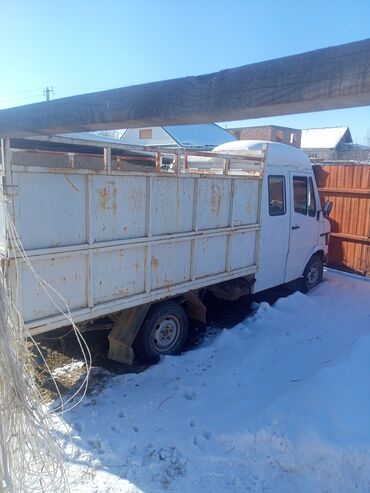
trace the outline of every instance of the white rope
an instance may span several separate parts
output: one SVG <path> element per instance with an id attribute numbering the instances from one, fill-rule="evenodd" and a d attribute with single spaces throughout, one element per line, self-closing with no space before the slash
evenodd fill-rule
<path id="1" fill-rule="evenodd" d="M 5 280 L 0 270 L 0 490 L 7 493 L 30 492 L 51 492 L 56 493 L 70 491 L 65 471 L 65 460 L 60 446 L 53 432 L 54 413 L 72 409 L 80 403 L 86 393 L 91 365 L 91 355 L 89 349 L 78 328 L 73 321 L 67 302 L 52 286 L 41 278 L 33 267 L 23 247 L 5 202 L 4 196 L 0 193 L 0 205 L 4 211 L 8 235 L 12 250 L 19 258 L 14 260 L 17 289 L 12 293 L 13 299 L 9 297 Z M 79 388 L 64 402 L 56 382 L 37 344 L 33 341 L 50 375 L 59 396 L 60 404 L 56 410 L 52 411 L 42 404 L 42 399 L 35 383 L 34 376 L 33 358 L 25 337 L 30 337 L 25 328 L 22 317 L 17 308 L 20 273 L 19 265 L 21 261 L 32 273 L 45 294 L 52 304 L 66 319 L 66 325 L 71 324 L 83 356 L 86 369 L 86 374 Z M 73 401 L 79 393 L 83 393 L 78 400 Z M 71 405 L 66 409 L 67 404 Z"/>
<path id="2" fill-rule="evenodd" d="M 4 279 L 1 273 L 0 278 L 0 451 L 0 468 L 1 486 L 4 491 L 11 493 L 15 492 L 44 491 L 63 492 L 68 490 L 68 484 L 64 469 L 64 460 L 55 438 L 52 434 L 52 415 L 46 411 L 40 400 L 39 393 L 34 383 L 32 357 L 24 337 L 24 329 L 19 317 L 7 295 Z"/>

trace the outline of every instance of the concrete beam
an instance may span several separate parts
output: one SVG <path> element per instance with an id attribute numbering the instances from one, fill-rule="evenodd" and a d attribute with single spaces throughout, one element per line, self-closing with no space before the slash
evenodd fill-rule
<path id="1" fill-rule="evenodd" d="M 228 121 L 360 106 L 370 105 L 370 39 L 225 70 L 212 74 L 175 79 L 59 99 L 0 111 L 0 137 L 15 137 L 120 128 Z"/>

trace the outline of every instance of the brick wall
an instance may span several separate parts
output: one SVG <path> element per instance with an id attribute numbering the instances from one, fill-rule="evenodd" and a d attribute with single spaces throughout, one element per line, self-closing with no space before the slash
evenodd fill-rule
<path id="1" fill-rule="evenodd" d="M 299 148 L 301 141 L 301 130 L 284 127 L 269 125 L 270 126 L 247 127 L 226 129 L 239 140 L 263 140 L 275 142 L 280 142 L 292 145 Z"/>

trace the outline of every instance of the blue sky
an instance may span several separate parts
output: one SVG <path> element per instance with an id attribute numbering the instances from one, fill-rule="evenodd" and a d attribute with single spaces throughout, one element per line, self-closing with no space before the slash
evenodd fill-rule
<path id="1" fill-rule="evenodd" d="M 354 0 L 350 2 L 342 0 L 228 0 L 169 1 L 91 0 L 42 0 L 0 0 L 0 108 L 30 103 L 42 100 L 44 86 L 53 86 L 56 97 L 60 97 L 170 78 L 207 73 L 269 59 L 363 39 L 370 37 L 370 0 Z M 370 130 L 370 107 L 253 120 L 227 124 L 231 126 L 272 123 L 301 128 L 326 126 L 349 125 L 355 140 L 362 144 Z"/>

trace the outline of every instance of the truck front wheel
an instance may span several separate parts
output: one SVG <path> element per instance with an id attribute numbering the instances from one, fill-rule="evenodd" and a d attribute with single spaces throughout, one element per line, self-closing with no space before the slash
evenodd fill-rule
<path id="1" fill-rule="evenodd" d="M 183 348 L 188 335 L 188 321 L 186 313 L 182 306 L 173 301 L 167 301 L 154 305 L 150 308 L 137 336 L 133 346 L 136 355 L 142 360 L 148 362 L 157 362 L 160 355 L 172 355 L 179 354 Z"/>
<path id="2" fill-rule="evenodd" d="M 305 269 L 303 274 L 302 285 L 302 292 L 306 293 L 311 289 L 318 285 L 322 281 L 323 273 L 323 261 L 319 255 L 312 256 Z"/>

